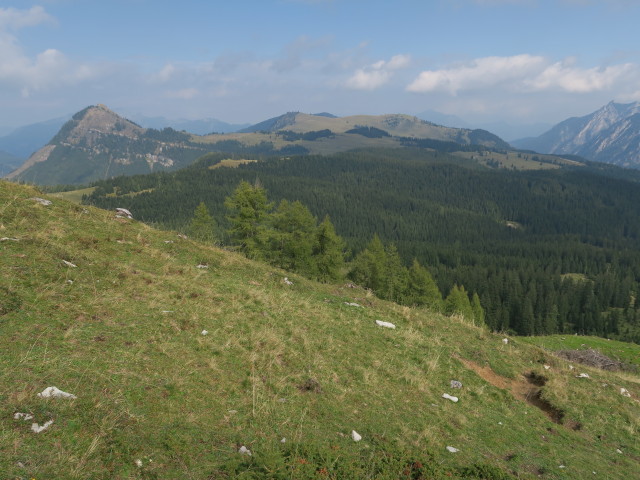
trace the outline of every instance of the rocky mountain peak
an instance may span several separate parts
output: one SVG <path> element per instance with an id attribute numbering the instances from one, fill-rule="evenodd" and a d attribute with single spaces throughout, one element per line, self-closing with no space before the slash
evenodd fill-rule
<path id="1" fill-rule="evenodd" d="M 61 130 L 57 136 L 51 141 L 53 143 L 63 142 L 61 143 L 78 144 L 81 140 L 91 145 L 101 136 L 107 134 L 114 134 L 127 137 L 135 140 L 147 130 L 126 119 L 118 115 L 103 104 L 97 105 L 88 107 L 75 115 Z"/>
<path id="2" fill-rule="evenodd" d="M 547 132 L 536 138 L 513 142 L 516 147 L 534 150 L 542 153 L 579 155 L 592 160 L 628 167 L 640 168 L 640 129 L 638 124 L 637 117 L 640 112 L 640 102 L 621 104 L 612 101 L 596 111 L 583 117 L 568 119 L 558 124 Z"/>

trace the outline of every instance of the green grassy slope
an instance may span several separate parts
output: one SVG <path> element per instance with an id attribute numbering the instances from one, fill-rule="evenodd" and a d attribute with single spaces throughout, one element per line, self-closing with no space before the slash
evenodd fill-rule
<path id="1" fill-rule="evenodd" d="M 567 363 L 516 339 L 505 345 L 501 338 L 464 321 L 377 300 L 360 289 L 342 285 L 321 285 L 288 274 L 294 285 L 284 284 L 285 273 L 231 254 L 94 208 L 85 208 L 54 197 L 48 207 L 33 200 L 38 191 L 0 181 L 0 470 L 2 478 L 128 479 L 137 478 L 496 478 L 634 478 L 639 466 L 640 379 L 633 375 L 583 369 L 591 378 L 577 378 Z M 77 399 L 41 398 L 36 395 L 51 385 L 76 395 Z M 544 411 L 528 402 L 540 387 Z M 38 434 L 31 430 L 32 421 L 41 426 L 52 419 L 54 423 Z M 394 323 L 396 330 L 376 326 L 376 319 Z M 33 414 L 33 420 L 14 419 L 16 412 Z M 459 397 L 457 404 L 441 397 L 443 392 Z M 242 445 L 253 451 L 251 457 L 237 453 Z M 351 440 L 352 429 L 363 435 L 360 443 Z M 453 379 L 463 382 L 462 390 L 449 387 Z M 633 396 L 618 394 L 622 386 Z"/>

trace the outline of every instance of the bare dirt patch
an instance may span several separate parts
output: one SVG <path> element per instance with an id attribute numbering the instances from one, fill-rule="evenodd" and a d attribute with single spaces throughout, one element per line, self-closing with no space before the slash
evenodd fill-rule
<path id="1" fill-rule="evenodd" d="M 498 375 L 488 366 L 481 366 L 467 359 L 459 358 L 457 359 L 468 368 L 473 371 L 486 381 L 496 387 L 504 390 L 508 390 L 514 397 L 531 405 L 539 409 L 552 421 L 557 424 L 563 425 L 564 412 L 554 406 L 542 397 L 542 388 L 546 383 L 547 379 L 532 372 L 525 373 L 520 377 L 515 379 L 511 379 Z"/>

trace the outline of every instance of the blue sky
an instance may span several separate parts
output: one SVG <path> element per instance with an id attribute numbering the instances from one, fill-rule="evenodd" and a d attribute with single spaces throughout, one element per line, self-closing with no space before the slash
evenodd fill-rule
<path id="1" fill-rule="evenodd" d="M 458 116 L 478 126 L 499 121 L 517 124 L 556 123 L 568 117 L 586 115 L 610 101 L 625 102 L 640 101 L 640 1 L 630 0 L 384 0 L 256 0 L 252 1 L 76 0 L 44 0 L 38 3 L 9 0 L 0 5 L 0 126 L 17 126 L 69 114 L 99 102 L 125 115 L 196 119 L 211 117 L 234 123 L 254 123 L 292 110 L 313 113 L 327 111 L 338 115 L 400 113 L 417 114 L 430 110 Z"/>

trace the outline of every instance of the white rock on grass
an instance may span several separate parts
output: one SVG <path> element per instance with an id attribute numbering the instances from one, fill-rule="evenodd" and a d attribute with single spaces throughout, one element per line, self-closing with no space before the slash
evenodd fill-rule
<path id="1" fill-rule="evenodd" d="M 77 265 L 74 264 L 70 262 L 63 259 L 62 262 L 67 266 L 73 268 L 77 268 Z"/>
<path id="2" fill-rule="evenodd" d="M 22 420 L 26 421 L 30 420 L 34 418 L 32 414 L 18 412 L 14 414 L 14 419 L 17 420 Z"/>
<path id="3" fill-rule="evenodd" d="M 143 466 L 143 463 L 141 459 L 136 459 L 135 462 L 136 466 L 140 468 Z"/>
<path id="4" fill-rule="evenodd" d="M 362 437 L 359 433 L 352 429 L 351 436 L 353 440 L 353 441 L 358 442 L 362 439 Z"/>
<path id="5" fill-rule="evenodd" d="M 19 240 L 20 239 L 9 237 L 2 237 L 1 239 L 0 237 L 0 241 L 13 241 L 18 242 Z"/>
<path id="6" fill-rule="evenodd" d="M 204 264 L 198 264 L 196 267 L 196 268 L 201 269 L 208 269 L 209 267 L 208 265 Z"/>
<path id="7" fill-rule="evenodd" d="M 52 387 L 48 387 L 40 393 L 37 394 L 38 397 L 45 398 L 52 398 L 50 397 L 59 398 L 70 398 L 74 399 L 77 398 L 76 395 L 63 391 L 54 386 L 50 386 Z"/>
<path id="8" fill-rule="evenodd" d="M 124 218 L 133 219 L 133 217 L 130 211 L 124 208 L 117 208 L 115 209 L 116 213 L 116 217 L 120 218 Z"/>
<path id="9" fill-rule="evenodd" d="M 252 455 L 251 451 L 245 446 L 243 445 L 239 448 L 238 452 L 243 455 L 252 456 Z"/>
<path id="10" fill-rule="evenodd" d="M 620 389 L 620 394 L 626 397 L 631 397 L 631 395 L 627 389 L 623 388 Z"/>
<path id="11" fill-rule="evenodd" d="M 205 336 L 208 335 L 209 332 L 206 330 L 202 330 L 201 335 Z"/>
<path id="12" fill-rule="evenodd" d="M 375 320 L 375 323 L 379 326 L 394 329 L 396 328 L 396 325 L 390 322 L 383 321 L 379 320 Z"/>
<path id="13" fill-rule="evenodd" d="M 455 380 L 451 380 L 450 383 L 450 387 L 456 389 L 461 389 L 463 385 L 462 384 L 460 381 Z"/>
<path id="14" fill-rule="evenodd" d="M 447 446 L 446 449 L 448 451 L 452 453 L 456 453 L 459 452 L 459 449 L 456 448 L 451 446 Z"/>
<path id="15" fill-rule="evenodd" d="M 293 285 L 293 282 L 288 279 L 288 277 L 284 277 L 283 281 L 285 284 L 290 286 Z"/>
<path id="16" fill-rule="evenodd" d="M 35 433 L 39 433 L 49 428 L 54 422 L 53 420 L 50 420 L 46 422 L 41 426 L 37 423 L 32 423 L 31 430 Z"/>
<path id="17" fill-rule="evenodd" d="M 452 396 L 448 394 L 444 393 L 442 396 L 442 398 L 444 398 L 450 400 L 455 403 L 459 401 L 458 397 Z"/>
<path id="18" fill-rule="evenodd" d="M 354 302 L 344 302 L 345 305 L 354 307 L 363 308 L 362 305 L 359 304 Z"/>
<path id="19" fill-rule="evenodd" d="M 44 199 L 39 197 L 32 197 L 31 199 L 44 206 L 47 206 L 52 205 L 52 202 L 49 200 Z"/>
<path id="20" fill-rule="evenodd" d="M 509 343 L 509 339 L 507 338 L 503 338 L 502 341 L 502 343 L 506 345 L 507 344 Z"/>
<path id="21" fill-rule="evenodd" d="M 577 378 L 590 378 L 588 374 L 586 373 L 580 373 L 580 374 L 575 377 Z"/>

